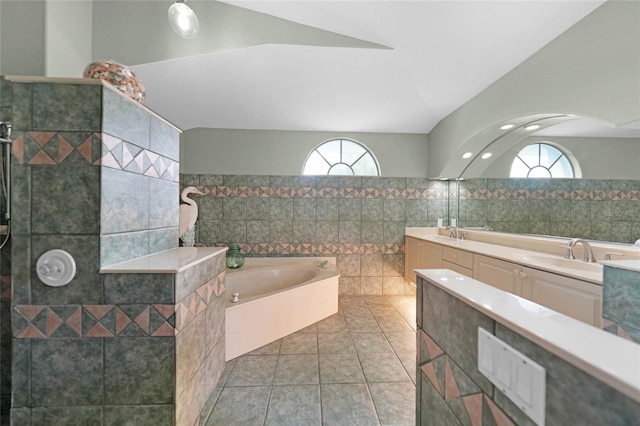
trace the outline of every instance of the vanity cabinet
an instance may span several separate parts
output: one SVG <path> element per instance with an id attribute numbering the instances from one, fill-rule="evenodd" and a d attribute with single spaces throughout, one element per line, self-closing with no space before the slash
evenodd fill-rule
<path id="1" fill-rule="evenodd" d="M 469 277 L 473 277 L 474 259 L 474 254 L 466 251 L 450 247 L 444 246 L 442 249 L 442 268 L 449 269 Z"/>
<path id="2" fill-rule="evenodd" d="M 481 282 L 532 301 L 566 315 L 597 327 L 602 327 L 602 286 L 578 279 L 536 269 L 516 263 L 448 246 L 422 240 L 418 238 L 405 236 L 405 278 L 411 282 L 416 283 L 415 269 L 448 269 L 473 278 Z"/>
<path id="3" fill-rule="evenodd" d="M 417 238 L 405 236 L 405 279 L 416 284 L 416 278 L 415 269 L 440 269 L 443 267 L 442 262 L 442 245 L 429 242 Z"/>
<path id="4" fill-rule="evenodd" d="M 602 286 L 576 279 L 550 273 L 523 266 L 524 278 L 522 282 L 522 297 L 559 312 L 597 327 L 602 327 Z"/>
<path id="5" fill-rule="evenodd" d="M 474 257 L 474 273 L 473 278 L 477 280 L 507 292 L 518 295 L 522 295 L 522 281 L 524 273 L 520 264 L 510 262 L 481 255 L 476 254 Z"/>

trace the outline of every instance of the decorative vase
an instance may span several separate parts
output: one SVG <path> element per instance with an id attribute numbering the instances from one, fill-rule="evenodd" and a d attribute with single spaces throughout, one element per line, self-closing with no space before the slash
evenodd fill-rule
<path id="1" fill-rule="evenodd" d="M 236 269 L 241 267 L 244 265 L 245 259 L 244 255 L 240 251 L 240 247 L 236 244 L 232 244 L 229 249 L 226 260 L 227 267 L 231 269 Z"/>
<path id="2" fill-rule="evenodd" d="M 129 67 L 112 60 L 100 60 L 89 63 L 83 73 L 83 78 L 91 78 L 104 80 L 116 88 L 125 95 L 138 102 L 144 104 L 146 94 L 145 89 L 141 81 Z"/>

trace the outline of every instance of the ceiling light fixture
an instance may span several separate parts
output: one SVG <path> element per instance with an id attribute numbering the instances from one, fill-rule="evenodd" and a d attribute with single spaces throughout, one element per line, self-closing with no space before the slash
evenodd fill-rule
<path id="1" fill-rule="evenodd" d="M 467 159 L 471 157 L 474 154 L 471 152 L 467 152 L 462 155 L 463 160 L 464 159 Z"/>
<path id="2" fill-rule="evenodd" d="M 541 126 L 537 124 L 533 124 L 533 125 L 526 126 L 524 129 L 528 131 L 539 129 Z"/>
<path id="3" fill-rule="evenodd" d="M 492 155 L 492 153 L 488 152 L 483 154 L 482 154 L 481 158 L 483 159 L 487 159 L 491 157 Z"/>
<path id="4" fill-rule="evenodd" d="M 499 128 L 502 130 L 507 130 L 511 129 L 516 126 L 513 124 L 506 124 L 502 126 Z"/>
<path id="5" fill-rule="evenodd" d="M 182 37 L 188 39 L 195 37 L 199 29 L 199 24 L 198 19 L 194 11 L 187 5 L 185 0 L 178 0 L 169 7 L 168 14 L 169 23 L 175 32 Z"/>

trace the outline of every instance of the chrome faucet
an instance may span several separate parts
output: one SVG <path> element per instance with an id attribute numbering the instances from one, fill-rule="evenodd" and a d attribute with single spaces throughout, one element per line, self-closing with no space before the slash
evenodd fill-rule
<path id="1" fill-rule="evenodd" d="M 487 225 L 483 226 L 481 230 L 486 231 L 493 231 L 493 228 L 491 226 Z"/>
<path id="2" fill-rule="evenodd" d="M 450 231 L 450 238 L 458 238 L 458 231 L 456 227 L 451 225 L 446 227 L 447 228 L 445 229 Z"/>
<path id="3" fill-rule="evenodd" d="M 576 238 L 569 241 L 566 247 L 567 251 L 565 258 L 570 259 L 575 259 L 573 252 L 573 248 L 577 243 L 582 243 L 584 250 L 584 261 L 587 262 L 591 262 L 591 263 L 595 262 L 595 257 L 592 249 L 588 242 L 580 238 Z"/>

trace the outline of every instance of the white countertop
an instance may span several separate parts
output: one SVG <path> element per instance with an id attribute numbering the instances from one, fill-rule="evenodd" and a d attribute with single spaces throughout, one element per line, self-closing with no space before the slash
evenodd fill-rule
<path id="1" fill-rule="evenodd" d="M 467 239 L 463 240 L 451 238 L 438 234 L 438 228 L 405 228 L 405 235 L 436 243 L 441 245 L 453 247 L 470 252 L 487 256 L 554 273 L 586 281 L 600 285 L 603 283 L 603 269 L 600 264 L 598 272 L 581 270 L 563 267 L 545 263 L 541 261 L 540 252 L 536 251 Z M 583 260 L 579 259 L 571 262 L 575 262 L 578 269 Z M 532 237 L 532 245 L 536 241 L 536 237 Z M 554 255 L 547 255 L 549 258 L 554 257 Z M 595 265 L 586 265 L 593 268 Z M 560 248 L 562 244 L 557 244 Z"/>
<path id="2" fill-rule="evenodd" d="M 640 345 L 546 308 L 533 302 L 503 291 L 452 271 L 443 269 L 417 270 L 417 274 L 453 296 L 568 362 L 635 400 L 640 402 Z"/>
<path id="3" fill-rule="evenodd" d="M 631 260 L 622 260 L 602 261 L 603 265 L 633 271 L 640 272 L 640 260 L 633 259 Z"/>
<path id="4" fill-rule="evenodd" d="M 101 268 L 99 273 L 178 273 L 194 266 L 221 253 L 226 252 L 227 247 L 179 247 L 120 263 Z"/>

